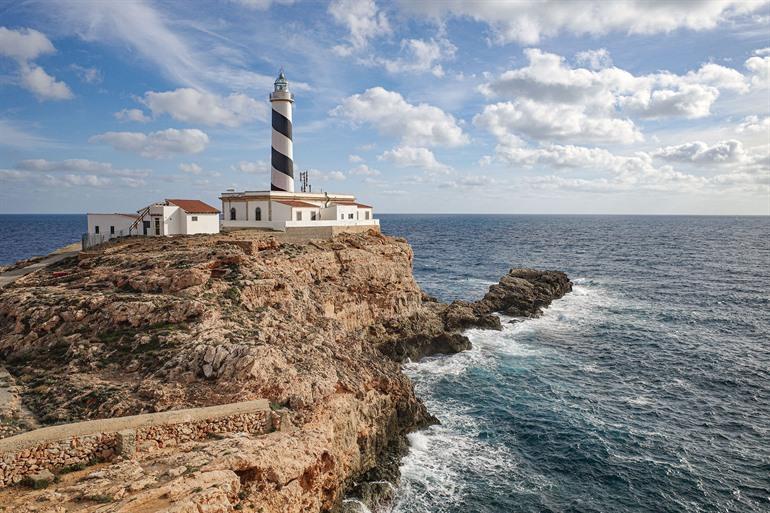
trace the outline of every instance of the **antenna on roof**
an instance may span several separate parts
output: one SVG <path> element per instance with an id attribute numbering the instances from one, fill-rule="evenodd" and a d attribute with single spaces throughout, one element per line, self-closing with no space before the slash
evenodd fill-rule
<path id="1" fill-rule="evenodd" d="M 308 193 L 312 192 L 312 187 L 309 182 L 309 175 L 308 171 L 300 172 L 300 176 L 301 192 Z"/>

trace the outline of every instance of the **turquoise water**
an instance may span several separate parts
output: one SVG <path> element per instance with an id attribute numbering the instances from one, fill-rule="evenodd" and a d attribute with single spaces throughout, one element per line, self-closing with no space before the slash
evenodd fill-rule
<path id="1" fill-rule="evenodd" d="M 502 332 L 470 330 L 468 334 L 475 348 L 459 355 L 436 357 L 404 366 L 424 401 L 442 424 L 410 436 L 411 451 L 404 461 L 395 512 L 770 512 L 770 228 L 769 218 L 558 216 L 381 216 L 384 232 L 407 237 L 415 250 L 415 275 L 424 289 L 443 299 L 476 299 L 510 267 L 523 266 L 565 270 L 575 282 L 574 292 L 554 303 L 542 318 L 506 325 Z"/>

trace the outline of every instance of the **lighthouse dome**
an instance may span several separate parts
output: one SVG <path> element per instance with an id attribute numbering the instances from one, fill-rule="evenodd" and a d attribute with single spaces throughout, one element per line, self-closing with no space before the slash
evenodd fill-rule
<path id="1" fill-rule="evenodd" d="M 278 92 L 279 91 L 288 91 L 288 82 L 285 77 L 283 70 L 281 69 L 278 77 L 274 83 L 274 91 Z"/>

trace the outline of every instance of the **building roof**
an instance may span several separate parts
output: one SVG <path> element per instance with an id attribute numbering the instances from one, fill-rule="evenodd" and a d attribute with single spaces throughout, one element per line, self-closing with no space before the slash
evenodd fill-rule
<path id="1" fill-rule="evenodd" d="M 334 201 L 334 203 L 345 205 L 354 205 L 358 207 L 358 208 L 371 209 L 374 207 L 367 205 L 351 201 Z"/>
<path id="2" fill-rule="evenodd" d="M 92 216 L 110 216 L 115 215 L 129 217 L 133 219 L 135 219 L 139 216 L 137 214 L 123 213 L 87 213 L 87 215 Z"/>
<path id="3" fill-rule="evenodd" d="M 199 200 L 177 199 L 166 199 L 166 202 L 170 205 L 178 206 L 188 214 L 217 214 L 221 212 L 219 210 Z"/>
<path id="4" fill-rule="evenodd" d="M 320 208 L 319 206 L 306 202 L 295 200 L 275 200 L 279 203 L 284 204 L 290 206 L 294 208 Z"/>

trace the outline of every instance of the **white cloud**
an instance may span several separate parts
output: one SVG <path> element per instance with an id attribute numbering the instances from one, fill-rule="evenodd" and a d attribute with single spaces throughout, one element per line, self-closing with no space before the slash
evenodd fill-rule
<path id="1" fill-rule="evenodd" d="M 232 170 L 237 171 L 242 173 L 253 174 L 267 174 L 269 170 L 269 166 L 267 162 L 259 160 L 261 161 L 248 162 L 250 161 L 241 161 L 231 167 Z"/>
<path id="2" fill-rule="evenodd" d="M 266 105 L 262 102 L 258 102 L 244 94 L 234 93 L 224 97 L 190 88 L 181 88 L 173 91 L 161 92 L 147 92 L 142 101 L 152 112 L 156 116 L 167 114 L 177 120 L 190 123 L 200 123 L 211 126 L 220 125 L 231 127 L 236 127 L 254 120 L 266 118 Z"/>
<path id="3" fill-rule="evenodd" d="M 441 188 L 457 189 L 480 188 L 494 186 L 498 181 L 488 175 L 465 175 L 456 179 L 447 181 L 439 184 Z"/>
<path id="4" fill-rule="evenodd" d="M 752 87 L 761 88 L 770 88 L 770 55 L 768 56 L 757 56 L 751 57 L 745 61 L 745 66 L 749 71 L 751 75 L 751 81 Z"/>
<path id="5" fill-rule="evenodd" d="M 97 68 L 91 67 L 86 67 L 75 64 L 71 64 L 69 67 L 75 71 L 82 82 L 90 84 L 97 84 L 102 82 L 103 78 L 101 72 Z"/>
<path id="6" fill-rule="evenodd" d="M 364 176 L 378 176 L 382 173 L 379 170 L 371 168 L 365 164 L 362 164 L 350 170 L 349 174 L 353 175 Z"/>
<path id="7" fill-rule="evenodd" d="M 761 133 L 770 134 L 770 116 L 766 116 L 760 117 L 756 115 L 751 115 L 744 118 L 737 128 L 737 132 Z"/>
<path id="8" fill-rule="evenodd" d="M 115 168 L 110 162 L 102 162 L 85 159 L 69 159 L 58 161 L 52 161 L 44 159 L 28 159 L 18 163 L 16 167 L 21 170 L 41 173 L 62 172 L 88 173 L 97 175 L 107 175 L 123 177 L 141 178 L 149 175 L 150 171 L 146 169 L 133 169 Z"/>
<path id="9" fill-rule="evenodd" d="M 326 182 L 331 181 L 344 181 L 346 178 L 345 174 L 340 171 L 325 172 L 315 169 L 310 169 L 308 172 L 310 179 Z"/>
<path id="10" fill-rule="evenodd" d="M 266 10 L 270 8 L 273 4 L 280 5 L 290 5 L 294 4 L 296 0 L 229 0 L 235 3 L 247 8 L 259 10 Z"/>
<path id="11" fill-rule="evenodd" d="M 594 70 L 598 70 L 611 67 L 612 65 L 612 60 L 608 50 L 604 48 L 602 48 L 595 50 L 580 51 L 575 55 L 575 59 L 578 64 L 583 64 Z"/>
<path id="12" fill-rule="evenodd" d="M 364 161 L 364 159 L 358 155 L 352 154 L 348 156 L 348 161 L 351 163 L 360 163 Z"/>
<path id="13" fill-rule="evenodd" d="M 475 125 L 488 131 L 497 137 L 500 142 L 511 145 L 518 145 L 518 136 L 523 135 L 536 140 L 562 140 L 575 141 L 632 143 L 643 139 L 642 135 L 631 120 L 613 118 L 602 115 L 591 117 L 582 107 L 566 104 L 549 104 L 526 100 L 519 100 L 512 102 L 504 102 L 486 106 L 482 112 L 474 117 L 473 121 Z"/>
<path id="14" fill-rule="evenodd" d="M 20 66 L 21 81 L 22 85 L 42 100 L 60 100 L 69 99 L 73 97 L 71 90 L 64 82 L 58 81 L 53 77 L 49 75 L 40 67 L 24 63 Z"/>
<path id="15" fill-rule="evenodd" d="M 524 53 L 529 65 L 502 73 L 499 77 L 481 85 L 480 90 L 485 96 L 532 100 L 547 105 L 556 103 L 573 105 L 588 116 L 610 118 L 618 117 L 618 110 L 644 118 L 658 118 L 678 116 L 690 118 L 704 117 L 710 114 L 710 109 L 722 90 L 743 93 L 748 91 L 747 79 L 737 70 L 710 63 L 683 75 L 662 72 L 637 76 L 616 67 L 603 67 L 597 70 L 582 68 L 571 68 L 561 56 L 536 49 L 525 49 Z"/>
<path id="16" fill-rule="evenodd" d="M 378 157 L 378 160 L 390 161 L 399 167 L 415 167 L 432 172 L 447 172 L 450 168 L 436 159 L 434 154 L 427 148 L 407 146 L 400 146 L 387 151 Z"/>
<path id="17" fill-rule="evenodd" d="M 202 173 L 203 169 L 198 164 L 194 163 L 179 163 L 179 171 L 189 174 L 198 175 Z"/>
<path id="18" fill-rule="evenodd" d="M 427 15 L 439 20 L 451 16 L 468 18 L 488 24 L 492 29 L 495 41 L 501 44 L 515 41 L 526 44 L 536 44 L 543 38 L 552 37 L 564 32 L 579 35 L 590 35 L 595 36 L 615 32 L 634 34 L 649 34 L 666 33 L 682 28 L 697 30 L 711 29 L 723 22 L 744 14 L 750 13 L 766 5 L 766 1 L 747 2 L 736 0 L 717 0 L 693 2 L 650 2 L 642 0 L 619 0 L 612 2 L 597 0 L 557 0 L 549 2 L 547 6 L 536 0 L 523 0 L 508 2 L 465 0 L 443 0 L 439 2 L 416 2 L 401 0 L 402 9 L 423 17 Z"/>
<path id="19" fill-rule="evenodd" d="M 366 48 L 370 39 L 382 36 L 391 33 L 391 28 L 385 13 L 378 8 L 374 0 L 333 0 L 329 6 L 329 12 L 337 23 L 346 27 L 349 32 L 348 45 L 335 45 L 332 50 L 340 56 L 346 56 Z"/>
<path id="20" fill-rule="evenodd" d="M 7 181 L 34 183 L 49 188 L 74 187 L 84 186 L 85 187 L 104 188 L 115 184 L 126 187 L 140 187 L 146 184 L 145 179 L 151 172 L 146 169 L 126 169 L 116 168 L 110 163 L 93 161 L 85 159 L 70 159 L 59 161 L 51 161 L 44 159 L 32 159 L 19 162 L 14 170 L 0 170 L 0 182 Z"/>
<path id="21" fill-rule="evenodd" d="M 4 27 L 0 27 L 0 54 L 16 60 L 19 66 L 19 85 L 32 92 L 39 100 L 61 100 L 73 98 L 72 92 L 64 82 L 58 81 L 41 67 L 30 61 L 41 55 L 51 53 L 55 51 L 52 44 L 45 35 L 35 30 L 30 29 L 10 30 Z"/>
<path id="22" fill-rule="evenodd" d="M 13 59 L 19 62 L 26 62 L 35 59 L 41 55 L 52 53 L 56 50 L 53 45 L 47 37 L 39 31 L 27 28 L 23 28 L 18 30 L 11 30 L 4 27 L 0 27 L 0 54 Z"/>
<path id="23" fill-rule="evenodd" d="M 747 158 L 746 153 L 741 142 L 736 140 L 722 141 L 710 146 L 704 142 L 700 141 L 696 141 L 662 148 L 653 153 L 653 156 L 664 160 L 676 162 L 686 162 L 710 164 L 722 164 L 735 163 L 743 161 Z"/>
<path id="24" fill-rule="evenodd" d="M 444 146 L 454 147 L 467 144 L 469 139 L 453 116 L 434 106 L 422 103 L 417 105 L 410 104 L 397 92 L 388 91 L 381 87 L 373 87 L 360 94 L 356 94 L 343 100 L 342 104 L 332 110 L 331 115 L 348 119 L 354 123 L 366 123 L 375 127 L 380 133 L 395 137 L 401 137 L 402 142 L 409 145 Z"/>
<path id="25" fill-rule="evenodd" d="M 169 157 L 175 154 L 200 153 L 205 149 L 209 142 L 207 134 L 197 129 L 173 129 L 168 129 L 147 134 L 139 132 L 108 132 L 91 137 L 88 142 L 99 143 L 106 143 L 119 150 L 133 152 L 148 158 L 162 158 Z"/>
<path id="26" fill-rule="evenodd" d="M 570 145 L 549 145 L 538 148 L 500 148 L 495 159 L 516 167 L 532 167 L 543 166 L 562 171 L 569 170 L 581 170 L 609 174 L 609 177 L 589 178 L 568 178 L 561 176 L 538 176 L 521 178 L 524 182 L 537 188 L 564 189 L 593 192 L 638 191 L 645 190 L 690 193 L 707 187 L 722 190 L 726 188 L 736 188 L 755 193 L 770 192 L 770 168 L 766 167 L 770 159 L 770 152 L 758 152 L 737 157 L 730 156 L 741 152 L 730 150 L 731 144 L 703 148 L 685 144 L 663 151 L 672 157 L 667 160 L 704 164 L 709 163 L 719 164 L 734 159 L 728 171 L 710 177 L 681 172 L 668 165 L 656 166 L 652 155 L 641 151 L 629 156 L 615 154 L 601 148 L 593 148 Z"/>
<path id="27" fill-rule="evenodd" d="M 454 58 L 457 48 L 445 38 L 433 39 L 428 40 L 418 39 L 406 39 L 401 41 L 401 52 L 405 55 L 396 59 L 376 58 L 371 59 L 368 63 L 372 65 L 383 66 L 389 73 L 424 73 L 429 72 L 438 77 L 444 76 L 444 70 L 440 62 Z"/>
<path id="28" fill-rule="evenodd" d="M 167 4 L 142 0 L 122 0 L 119 4 L 104 1 L 50 2 L 46 4 L 46 14 L 53 18 L 57 26 L 86 41 L 106 43 L 128 51 L 132 58 L 142 59 L 154 65 L 167 78 L 177 84 L 204 90 L 214 86 L 232 90 L 265 89 L 272 85 L 274 77 L 253 72 L 246 66 L 248 50 L 236 45 L 228 45 L 225 38 L 212 29 L 199 26 L 190 20 L 180 21 Z M 306 85 L 294 83 L 296 90 Z M 162 8 L 170 9 L 168 13 L 162 12 Z"/>
<path id="29" fill-rule="evenodd" d="M 148 122 L 152 119 L 144 114 L 143 110 L 138 109 L 121 109 L 123 110 L 114 113 L 115 118 L 121 121 L 131 121 L 135 122 L 144 123 Z"/>

